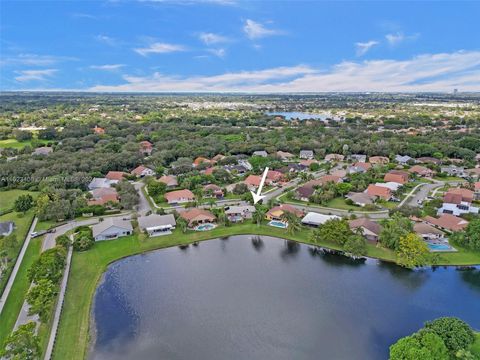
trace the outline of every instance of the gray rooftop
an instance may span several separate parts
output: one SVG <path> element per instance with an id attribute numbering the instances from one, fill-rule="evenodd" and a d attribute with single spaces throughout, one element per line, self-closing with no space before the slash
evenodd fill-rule
<path id="1" fill-rule="evenodd" d="M 129 219 L 125 220 L 121 218 L 117 217 L 109 217 L 107 218 L 106 218 L 101 222 L 97 224 L 93 225 L 92 230 L 93 237 L 95 237 L 102 233 L 104 231 L 113 226 L 121 228 L 129 231 L 133 231 L 133 228 Z"/>
<path id="2" fill-rule="evenodd" d="M 169 225 L 173 226 L 177 225 L 174 217 L 173 214 L 161 215 L 156 214 L 152 214 L 148 216 L 139 217 L 138 220 L 139 227 L 143 230 L 150 228 L 165 226 Z"/>

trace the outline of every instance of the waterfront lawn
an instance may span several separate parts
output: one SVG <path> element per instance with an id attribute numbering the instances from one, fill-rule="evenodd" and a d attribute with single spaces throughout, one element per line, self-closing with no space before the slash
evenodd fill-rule
<path id="1" fill-rule="evenodd" d="M 24 301 L 25 297 L 30 285 L 27 276 L 28 270 L 36 259 L 39 257 L 41 250 L 41 238 L 36 238 L 31 240 L 24 257 L 6 302 L 3 310 L 0 316 L 0 346 L 3 344 L 6 338 L 12 331 Z"/>

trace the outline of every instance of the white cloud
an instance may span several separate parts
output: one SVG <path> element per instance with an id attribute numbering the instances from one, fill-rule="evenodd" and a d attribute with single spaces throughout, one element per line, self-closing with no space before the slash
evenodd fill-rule
<path id="1" fill-rule="evenodd" d="M 390 33 L 385 36 L 386 39 L 391 46 L 393 46 L 397 45 L 402 42 L 409 40 L 414 40 L 418 38 L 419 34 L 407 35 L 406 35 L 401 32 L 396 32 L 398 33 Z"/>
<path id="2" fill-rule="evenodd" d="M 118 44 L 117 40 L 109 36 L 100 34 L 94 37 L 99 42 L 106 44 L 110 46 L 115 46 Z"/>
<path id="3" fill-rule="evenodd" d="M 201 32 L 198 36 L 201 41 L 207 45 L 210 45 L 215 44 L 228 42 L 230 40 L 226 37 L 218 34 L 206 32 Z"/>
<path id="4" fill-rule="evenodd" d="M 279 35 L 283 34 L 283 32 L 279 30 L 274 29 L 270 29 L 266 27 L 262 24 L 258 22 L 256 22 L 250 19 L 247 19 L 243 27 L 243 31 L 244 31 L 248 38 L 252 39 L 252 40 L 266 37 L 275 35 Z"/>
<path id="5" fill-rule="evenodd" d="M 379 44 L 379 42 L 374 40 L 371 40 L 367 42 L 359 42 L 355 43 L 356 48 L 356 52 L 357 56 L 362 56 L 366 54 L 371 48 Z"/>
<path id="6" fill-rule="evenodd" d="M 147 56 L 148 54 L 157 53 L 170 53 L 174 52 L 185 51 L 186 50 L 184 46 L 175 44 L 162 43 L 156 42 L 147 47 L 143 48 L 137 48 L 133 50 L 143 56 Z"/>
<path id="7" fill-rule="evenodd" d="M 15 71 L 20 75 L 16 77 L 15 76 L 15 80 L 19 82 L 40 81 L 44 81 L 55 74 L 58 70 L 56 69 L 44 69 L 42 70 L 27 70 Z"/>
<path id="8" fill-rule="evenodd" d="M 75 60 L 74 58 L 47 55 L 43 55 L 31 54 L 26 53 L 24 54 L 20 54 L 13 56 L 7 56 L 1 59 L 0 60 L 0 65 L 4 66 L 9 65 L 16 65 L 39 66 L 50 66 L 62 61 Z"/>
<path id="9" fill-rule="evenodd" d="M 126 65 L 122 64 L 106 64 L 104 65 L 91 65 L 90 68 L 95 70 L 114 71 L 118 70 Z"/>
<path id="10" fill-rule="evenodd" d="M 208 49 L 207 51 L 220 58 L 224 58 L 226 55 L 226 50 L 222 48 L 218 48 L 220 49 Z"/>
<path id="11" fill-rule="evenodd" d="M 454 87 L 466 91 L 480 91 L 480 51 L 458 51 L 460 52 L 421 55 L 407 60 L 376 60 L 356 62 L 352 61 L 344 61 L 328 69 L 317 69 L 303 65 L 284 67 L 253 71 L 243 71 L 210 76 L 195 76 L 187 77 L 166 75 L 157 72 L 150 76 L 141 77 L 128 75 L 123 76 L 125 83 L 120 85 L 98 85 L 88 90 L 95 91 L 172 92 L 176 91 L 191 92 L 281 92 L 285 93 L 302 92 L 363 92 L 367 91 L 384 92 L 423 91 L 451 91 Z"/>

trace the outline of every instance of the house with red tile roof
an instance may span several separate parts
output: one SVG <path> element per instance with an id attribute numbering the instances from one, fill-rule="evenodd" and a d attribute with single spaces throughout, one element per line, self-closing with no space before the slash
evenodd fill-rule
<path id="1" fill-rule="evenodd" d="M 212 175 L 214 170 L 214 168 L 212 167 L 210 167 L 208 168 L 204 171 L 205 176 L 206 175 Z"/>
<path id="2" fill-rule="evenodd" d="M 131 171 L 131 174 L 139 177 L 150 176 L 154 176 L 156 172 L 151 169 L 142 165 L 139 165 L 138 167 Z"/>
<path id="3" fill-rule="evenodd" d="M 203 163 L 208 163 L 212 162 L 208 159 L 204 157 L 197 157 L 193 162 L 193 166 L 196 167 Z"/>
<path id="4" fill-rule="evenodd" d="M 281 204 L 281 205 L 271 208 L 266 214 L 266 219 L 269 220 L 278 220 L 276 221 L 282 220 L 282 218 L 285 212 L 287 212 L 292 213 L 298 217 L 302 217 L 304 215 L 303 211 L 302 211 L 291 205 L 287 204 Z"/>
<path id="5" fill-rule="evenodd" d="M 158 181 L 163 183 L 166 184 L 167 188 L 173 188 L 178 186 L 178 182 L 176 176 L 168 175 L 164 175 L 158 179 Z"/>
<path id="6" fill-rule="evenodd" d="M 460 231 L 464 230 L 468 225 L 468 221 L 456 216 L 449 214 L 442 214 L 439 218 L 435 218 L 427 215 L 424 219 L 425 222 L 429 224 L 437 227 L 451 232 Z"/>
<path id="7" fill-rule="evenodd" d="M 365 192 L 370 196 L 373 197 L 380 198 L 387 201 L 391 199 L 392 197 L 392 192 L 389 188 L 375 185 L 374 184 L 370 184 Z"/>
<path id="8" fill-rule="evenodd" d="M 422 177 L 433 177 L 435 174 L 436 173 L 432 170 L 426 167 L 419 165 L 413 165 L 408 171 L 413 174 L 415 174 Z"/>
<path id="9" fill-rule="evenodd" d="M 385 165 L 389 163 L 390 162 L 389 158 L 382 156 L 373 156 L 369 158 L 369 162 L 373 165 Z"/>
<path id="10" fill-rule="evenodd" d="M 211 197 L 222 198 L 224 197 L 224 193 L 222 189 L 222 188 L 217 185 L 213 184 L 208 184 L 203 187 L 203 191 L 204 191 L 206 197 Z"/>
<path id="11" fill-rule="evenodd" d="M 123 180 L 126 175 L 128 175 L 124 172 L 120 171 L 109 171 L 105 177 L 106 179 L 110 180 L 119 181 Z"/>
<path id="12" fill-rule="evenodd" d="M 478 201 L 480 201 L 480 182 L 476 182 L 474 185 L 474 199 Z"/>
<path id="13" fill-rule="evenodd" d="M 148 141 L 144 140 L 146 141 L 141 141 L 139 145 L 140 145 L 140 152 L 143 154 L 148 156 L 151 155 L 151 154 L 153 150 L 153 144 Z"/>
<path id="14" fill-rule="evenodd" d="M 95 126 L 93 130 L 95 134 L 99 135 L 103 135 L 105 132 L 106 131 L 102 128 L 97 126 Z"/>
<path id="15" fill-rule="evenodd" d="M 463 188 L 450 188 L 444 195 L 444 202 L 459 204 L 462 202 L 472 203 L 474 196 L 474 192 L 471 190 Z"/>
<path id="16" fill-rule="evenodd" d="M 262 177 L 258 175 L 249 175 L 243 182 L 247 185 L 250 190 L 252 190 L 257 189 L 260 185 Z"/>
<path id="17" fill-rule="evenodd" d="M 283 175 L 281 172 L 273 170 L 270 170 L 267 172 L 266 181 L 268 180 L 271 183 L 277 183 L 282 181 L 283 179 Z"/>
<path id="18" fill-rule="evenodd" d="M 338 176 L 334 175 L 324 175 L 318 179 L 321 185 L 325 185 L 328 183 L 334 183 L 336 184 L 342 182 L 342 178 Z"/>
<path id="19" fill-rule="evenodd" d="M 401 184 L 406 184 L 409 180 L 409 175 L 407 172 L 398 170 L 392 170 L 385 174 L 384 179 L 385 182 L 393 182 Z"/>
<path id="20" fill-rule="evenodd" d="M 165 198 L 169 204 L 179 204 L 184 203 L 191 202 L 195 200 L 195 196 L 194 195 L 190 190 L 186 189 L 182 190 L 180 190 L 168 192 L 164 195 Z"/>
<path id="21" fill-rule="evenodd" d="M 98 189 L 93 189 L 90 193 L 92 194 L 92 198 L 87 201 L 88 205 L 104 205 L 108 203 L 109 202 L 114 203 L 118 203 L 119 199 L 118 194 L 115 188 L 96 188 Z"/>
<path id="22" fill-rule="evenodd" d="M 345 155 L 337 154 L 327 154 L 325 157 L 325 161 L 332 162 L 336 162 L 343 161 L 345 157 L 343 156 Z"/>
<path id="23" fill-rule="evenodd" d="M 210 211 L 202 209 L 194 208 L 189 210 L 183 211 L 179 213 L 179 216 L 186 220 L 187 220 L 188 224 L 189 227 L 193 227 L 199 224 L 211 223 L 215 222 L 216 218 Z"/>

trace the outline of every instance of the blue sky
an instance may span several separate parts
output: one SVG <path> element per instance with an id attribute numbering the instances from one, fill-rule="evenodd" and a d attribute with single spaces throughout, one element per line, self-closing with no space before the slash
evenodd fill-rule
<path id="1" fill-rule="evenodd" d="M 0 6 L 0 90 L 30 90 L 137 91 L 226 91 L 281 92 L 369 91 L 452 91 L 455 87 L 462 91 L 480 91 L 480 2 L 438 1 L 410 2 L 284 1 L 184 0 L 131 1 L 111 0 L 104 1 L 1 1 Z"/>

